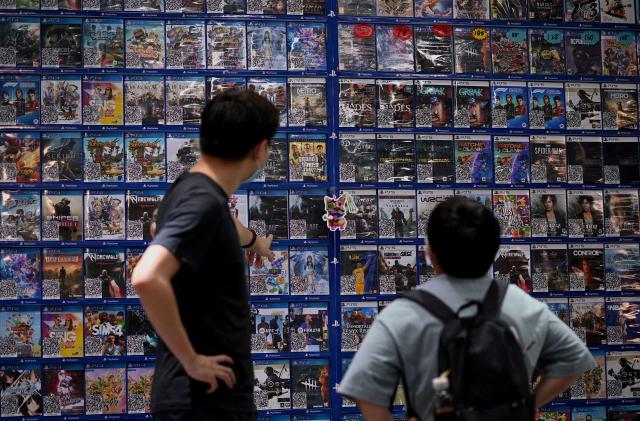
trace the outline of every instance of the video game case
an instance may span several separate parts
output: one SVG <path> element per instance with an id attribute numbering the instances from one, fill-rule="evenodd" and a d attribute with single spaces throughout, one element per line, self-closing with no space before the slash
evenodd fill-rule
<path id="1" fill-rule="evenodd" d="M 0 183 L 37 183 L 41 181 L 40 158 L 40 132 L 10 132 L 6 131 L 0 134 Z"/>
<path id="2" fill-rule="evenodd" d="M 109 134 L 105 132 L 85 132 L 83 136 L 84 166 L 84 181 L 89 183 L 94 182 L 102 183 L 107 182 L 120 182 L 124 181 L 124 162 L 125 148 L 123 135 L 119 133 Z"/>
<path id="3" fill-rule="evenodd" d="M 287 111 L 288 103 L 287 82 L 287 78 L 250 78 L 247 83 L 247 89 L 256 93 L 268 99 L 276 108 L 279 112 L 280 116 L 280 127 L 286 127 L 287 123 Z M 229 80 L 225 83 L 234 83 L 236 88 L 240 88 L 240 81 L 233 81 Z M 222 89 L 223 91 L 227 89 Z"/>
<path id="4" fill-rule="evenodd" d="M 493 199 L 492 194 L 493 194 L 491 189 L 454 189 L 454 196 L 461 196 L 474 201 L 481 204 L 490 210 L 493 210 Z"/>
<path id="5" fill-rule="evenodd" d="M 142 20 L 126 20 L 125 25 L 126 67 L 129 69 L 163 69 L 165 65 L 165 30 L 164 21 Z M 162 0 L 157 0 L 159 4 L 163 4 Z M 149 0 L 154 4 L 156 0 Z"/>
<path id="6" fill-rule="evenodd" d="M 258 410 L 285 409 L 291 409 L 290 361 L 286 359 L 280 359 L 278 360 L 258 360 L 253 362 L 254 375 L 255 379 L 253 395 Z"/>
<path id="7" fill-rule="evenodd" d="M 7 347 L 3 347 L 1 356 L 4 358 L 36 358 L 41 357 L 41 314 L 39 306 L 34 306 L 23 305 L 19 306 L 6 306 L 0 307 L 0 328 L 0 339 L 11 345 Z"/>
<path id="8" fill-rule="evenodd" d="M 23 364 L 15 365 L 3 366 L 3 388 L 0 392 L 1 403 L 0 408 L 4 417 L 8 417 L 37 416 L 42 415 L 42 398 L 41 367 L 36 364 Z"/>
<path id="9" fill-rule="evenodd" d="M 565 85 L 566 107 L 566 128 L 569 130 L 602 130 L 601 96 L 600 85 L 596 83 L 567 82 Z"/>
<path id="10" fill-rule="evenodd" d="M 82 50 L 82 60 L 84 68 L 93 69 L 122 69 L 124 66 L 124 22 L 122 19 L 85 19 L 83 25 Z M 103 3 L 105 0 L 91 0 L 95 3 Z"/>
<path id="11" fill-rule="evenodd" d="M 151 241 L 155 233 L 155 226 L 157 218 L 157 213 L 165 192 L 164 190 L 127 190 L 127 239 L 138 241 Z"/>
<path id="12" fill-rule="evenodd" d="M 640 182 L 640 176 L 639 165 L 640 159 L 638 145 L 638 138 L 634 137 L 604 136 L 603 139 L 603 172 L 605 184 L 628 184 Z"/>
<path id="13" fill-rule="evenodd" d="M 561 183 L 566 182 L 567 173 L 566 152 L 566 140 L 564 136 L 539 135 L 531 135 L 530 139 L 531 163 L 531 183 Z"/>
<path id="14" fill-rule="evenodd" d="M 249 266 L 249 283 L 251 295 L 289 295 L 289 254 L 287 246 L 273 246 L 274 260 L 272 261 L 262 258 L 255 259 Z"/>
<path id="15" fill-rule="evenodd" d="M 341 190 L 340 194 L 348 195 L 356 208 L 356 212 L 349 212 L 346 217 L 347 223 L 346 227 L 341 233 L 341 239 L 373 239 L 377 237 L 378 217 L 377 195 L 375 190 Z"/>
<path id="16" fill-rule="evenodd" d="M 515 285 L 526 292 L 531 292 L 533 289 L 530 266 L 531 256 L 530 246 L 525 244 L 502 244 L 499 249 L 493 265 L 493 273 L 494 279 L 505 283 L 508 281 L 510 285 Z"/>
<path id="17" fill-rule="evenodd" d="M 567 246 L 564 244 L 531 244 L 531 271 L 533 292 L 560 292 L 569 290 L 568 279 L 568 259 Z M 568 324 L 569 320 L 567 298 L 557 300 L 563 300 L 565 308 L 564 318 L 559 316 L 558 312 L 553 312 Z M 552 309 L 551 302 L 547 302 L 547 305 Z"/>
<path id="18" fill-rule="evenodd" d="M 412 72 L 415 70 L 414 57 L 414 50 L 413 29 L 406 25 L 381 25 L 376 25 L 377 65 L 377 70 L 383 72 Z M 378 0 L 378 6 L 386 1 L 387 0 Z M 411 6 L 406 10 L 411 13 Z"/>
<path id="19" fill-rule="evenodd" d="M 482 27 L 455 27 L 453 31 L 455 59 L 455 73 L 460 74 L 486 74 L 491 72 L 491 60 L 490 37 L 488 28 Z"/>
<path id="20" fill-rule="evenodd" d="M 569 317 L 569 303 L 568 298 L 556 298 L 538 297 L 537 300 L 541 302 L 546 304 L 547 306 L 554 314 L 557 317 L 563 322 L 568 325 L 570 324 Z M 570 397 L 568 391 L 560 396 L 568 399 Z M 533 244 L 532 249 L 533 251 Z"/>
<path id="21" fill-rule="evenodd" d="M 465 0 L 454 0 L 454 19 L 486 20 L 490 20 L 490 8 L 488 0 L 473 0 L 469 1 Z"/>
<path id="22" fill-rule="evenodd" d="M 36 68 L 40 66 L 40 19 L 32 17 L 2 17 L 0 20 L 0 33 L 4 34 L 0 42 L 0 48 L 8 53 L 0 61 L 0 67 L 21 68 Z"/>
<path id="23" fill-rule="evenodd" d="M 85 240 L 125 240 L 125 196 L 124 191 L 110 190 L 89 190 L 85 192 L 84 209 L 84 219 L 85 229 L 84 236 Z"/>
<path id="24" fill-rule="evenodd" d="M 249 21 L 247 24 L 247 48 L 248 70 L 287 70 L 286 26 L 284 22 L 273 22 Z"/>
<path id="25" fill-rule="evenodd" d="M 80 416 L 84 414 L 85 396 L 85 389 L 84 382 L 85 378 L 84 365 L 76 363 L 74 364 L 46 364 L 42 366 L 42 389 L 43 411 L 43 416 Z"/>
<path id="26" fill-rule="evenodd" d="M 42 300 L 79 300 L 84 297 L 83 284 L 83 252 L 82 248 L 43 248 L 42 253 Z"/>
<path id="27" fill-rule="evenodd" d="M 273 233 L 274 239 L 288 239 L 288 192 L 285 190 L 251 190 L 249 193 L 249 227 L 257 232 L 257 236 L 266 236 Z"/>
<path id="28" fill-rule="evenodd" d="M 340 127 L 356 127 L 361 128 L 370 127 L 374 127 L 376 120 L 376 87 L 374 79 L 340 79 L 339 84 L 339 123 Z"/>
<path id="29" fill-rule="evenodd" d="M 265 165 L 252 181 L 257 182 L 287 182 L 289 169 L 287 166 L 289 144 L 285 133 L 276 133 L 276 135 L 272 138 L 268 157 Z M 308 142 L 312 147 L 312 151 L 317 160 L 309 159 L 306 176 L 313 176 L 314 181 L 316 176 L 321 177 L 323 169 L 326 178 L 326 168 L 322 167 L 320 160 L 326 153 L 324 137 L 314 139 L 318 142 L 308 139 Z M 300 155 L 304 149 L 301 137 L 300 142 L 296 144 L 296 149 Z M 316 143 L 323 148 L 313 148 Z M 300 174 L 300 179 L 304 178 L 300 171 Z M 324 160 L 326 166 L 326 156 Z M 302 166 L 300 166 L 299 170 L 302 170 Z"/>
<path id="30" fill-rule="evenodd" d="M 614 237 L 635 236 L 640 235 L 640 207 L 638 193 L 638 189 L 604 189 L 604 196 L 605 234 L 608 237 Z"/>
<path id="31" fill-rule="evenodd" d="M 340 133 L 340 153 L 339 176 L 340 182 L 375 182 L 377 179 L 377 155 L 375 134 L 347 133 Z"/>
<path id="32" fill-rule="evenodd" d="M 41 198 L 42 206 L 42 241 L 57 241 L 72 242 L 82 241 L 83 227 L 83 190 L 43 190 Z"/>
<path id="33" fill-rule="evenodd" d="M 2 190 L 0 193 L 1 197 L 0 208 L 0 216 L 2 228 L 2 234 L 0 237 L 0 241 L 24 241 L 28 242 L 39 241 L 41 238 L 40 232 L 41 228 L 41 199 L 39 191 L 19 190 Z"/>
<path id="34" fill-rule="evenodd" d="M 166 171 L 167 173 L 167 182 L 172 183 L 181 175 L 189 171 L 197 161 L 201 155 L 200 150 L 198 133 L 180 132 L 166 133 L 167 165 Z"/>
<path id="35" fill-rule="evenodd" d="M 361 71 L 370 72 L 376 70 L 376 48 L 375 25 L 363 23 L 359 24 L 352 24 L 340 23 L 338 26 L 338 48 L 339 60 L 338 69 L 344 71 Z"/>
<path id="36" fill-rule="evenodd" d="M 0 75 L 0 89 L 3 93 L 0 103 L 0 126 L 28 126 L 41 123 L 44 124 L 41 120 L 41 114 L 40 93 L 41 85 L 39 76 L 15 75 Z M 48 98 L 48 111 L 49 121 L 52 119 L 51 114 L 51 98 Z"/>
<path id="37" fill-rule="evenodd" d="M 377 134 L 377 150 L 378 172 L 378 182 L 386 183 L 393 182 L 413 182 L 415 179 L 415 155 L 414 134 L 397 134 Z"/>
<path id="38" fill-rule="evenodd" d="M 430 216 L 435 207 L 440 203 L 454 196 L 454 191 L 451 189 L 445 189 L 441 190 L 417 190 L 417 202 L 418 224 L 418 238 L 427 238 L 427 228 Z"/>
<path id="39" fill-rule="evenodd" d="M 593 350 L 591 353 L 596 363 L 596 367 L 581 374 L 577 381 L 570 389 L 571 400 L 584 399 L 602 399 L 606 398 L 605 361 L 605 350 Z"/>
<path id="40" fill-rule="evenodd" d="M 176 1 L 165 1 L 165 13 L 204 13 L 204 9 L 205 3 L 203 0 L 180 0 Z"/>
<path id="41" fill-rule="evenodd" d="M 82 124 L 81 105 L 81 80 L 80 76 L 68 75 L 42 75 L 40 84 L 42 101 L 40 117 L 41 117 L 40 123 L 44 125 L 77 125 Z M 60 101 L 59 98 L 64 98 L 64 101 Z"/>
<path id="42" fill-rule="evenodd" d="M 127 414 L 151 414 L 151 391 L 155 367 L 155 363 L 127 363 Z"/>
<path id="43" fill-rule="evenodd" d="M 326 135 L 320 134 L 310 134 L 306 135 L 300 134 L 292 134 L 289 139 L 289 180 L 293 182 L 322 182 L 327 181 L 327 148 Z"/>
<path id="44" fill-rule="evenodd" d="M 604 236 L 603 201 L 602 190 L 567 190 L 568 224 L 569 238 L 576 238 L 600 237 Z"/>
<path id="45" fill-rule="evenodd" d="M 114 299 L 126 297 L 125 273 L 125 250 L 122 248 L 85 248 L 84 255 L 85 299 Z"/>
<path id="46" fill-rule="evenodd" d="M 603 179 L 602 168 L 602 138 L 593 136 L 566 136 L 567 151 L 568 181 L 569 184 L 587 184 L 602 183 Z"/>
<path id="47" fill-rule="evenodd" d="M 124 0 L 124 8 L 125 12 L 164 12 L 164 0 Z M 159 39 L 163 39 L 163 37 Z"/>
<path id="48" fill-rule="evenodd" d="M 450 80 L 417 80 L 415 85 L 416 95 L 415 121 L 416 127 L 441 128 L 452 127 L 453 103 L 453 88 Z"/>
<path id="49" fill-rule="evenodd" d="M 435 270 L 431 261 L 428 255 L 428 245 L 419 245 L 417 258 L 418 262 L 419 284 L 423 284 L 428 282 L 435 277 Z"/>
<path id="50" fill-rule="evenodd" d="M 205 104 L 205 78 L 196 76 L 186 77 L 180 77 L 166 76 L 166 101 L 165 105 L 166 113 L 166 125 L 192 125 L 196 126 L 200 125 L 202 111 L 204 110 Z"/>
<path id="51" fill-rule="evenodd" d="M 530 70 L 531 74 L 561 75 L 565 73 L 565 51 L 564 30 L 558 29 L 529 29 Z"/>
<path id="52" fill-rule="evenodd" d="M 394 1 L 390 0 L 376 0 L 376 16 L 395 17 L 413 17 L 413 5 L 411 0 Z"/>
<path id="53" fill-rule="evenodd" d="M 521 28 L 491 28 L 491 35 L 493 70 L 493 73 L 508 74 L 523 74 L 529 72 L 529 59 L 527 29 Z"/>
<path id="54" fill-rule="evenodd" d="M 564 130 L 566 126 L 564 95 L 564 90 L 563 83 L 551 82 L 528 82 L 529 98 L 530 103 L 529 114 L 529 129 Z"/>
<path id="55" fill-rule="evenodd" d="M 523 0 L 491 0 L 491 18 L 498 20 L 525 20 L 527 17 L 527 2 Z M 534 14 L 537 9 L 534 9 Z"/>
<path id="56" fill-rule="evenodd" d="M 500 224 L 502 238 L 527 238 L 531 236 L 530 203 L 530 195 L 529 190 L 494 190 L 493 197 L 494 213 Z"/>
<path id="57" fill-rule="evenodd" d="M 603 74 L 607 76 L 633 77 L 638 75 L 637 54 L 637 42 L 635 33 L 628 31 L 603 31 L 602 36 L 602 56 Z"/>
<path id="58" fill-rule="evenodd" d="M 289 127 L 322 127 L 327 125 L 327 102 L 326 79 L 322 78 L 288 78 L 288 89 L 289 93 L 288 102 L 288 123 Z"/>
<path id="59" fill-rule="evenodd" d="M 574 421 L 607 421 L 607 408 L 604 406 L 575 406 L 571 408 L 571 419 Z"/>
<path id="60" fill-rule="evenodd" d="M 43 68 L 82 68 L 82 20 L 79 18 L 42 18 L 41 23 L 42 44 L 41 63 Z"/>
<path id="61" fill-rule="evenodd" d="M 371 16 L 375 15 L 375 1 L 373 0 L 359 1 L 361 0 L 338 0 L 338 11 L 339 15 L 364 16 Z"/>
<path id="62" fill-rule="evenodd" d="M 493 181 L 491 138 L 489 135 L 454 135 L 455 167 L 455 183 L 480 183 L 485 184 Z"/>
<path id="63" fill-rule="evenodd" d="M 28 9 L 36 10 L 40 9 L 40 0 L 12 0 L 3 5 L 3 8 L 9 10 L 30 10 Z"/>
<path id="64" fill-rule="evenodd" d="M 84 125 L 105 125 L 116 126 L 123 125 L 124 121 L 123 103 L 124 101 L 124 89 L 122 76 L 114 75 L 84 75 L 82 82 L 82 119 Z"/>
<path id="65" fill-rule="evenodd" d="M 640 284 L 638 281 L 640 278 L 640 264 L 638 259 L 640 256 L 640 249 L 638 243 L 614 243 L 604 245 L 605 251 L 605 279 L 607 291 L 627 291 L 632 292 L 640 289 Z"/>
<path id="66" fill-rule="evenodd" d="M 378 190 L 378 197 L 379 223 L 379 238 L 414 238 L 416 234 L 417 217 L 416 216 L 416 195 L 414 190 Z"/>
<path id="67" fill-rule="evenodd" d="M 528 17 L 530 21 L 553 22 L 562 22 L 564 17 L 563 2 L 562 0 L 554 0 L 550 1 L 538 0 L 528 0 Z"/>
<path id="68" fill-rule="evenodd" d="M 378 314 L 378 302 L 374 301 L 362 301 L 358 302 L 341 302 L 342 331 L 341 340 L 341 352 L 354 352 L 358 350 L 371 325 Z"/>
<path id="69" fill-rule="evenodd" d="M 420 17 L 431 18 L 446 18 L 451 19 L 453 16 L 453 0 L 441 0 L 433 2 L 422 0 L 416 0 L 414 6 L 415 12 L 415 17 L 420 18 Z"/>
<path id="70" fill-rule="evenodd" d="M 414 26 L 415 46 L 416 71 L 421 73 L 436 74 L 452 74 L 452 62 L 453 52 L 452 37 L 453 27 L 449 25 L 434 25 L 432 26 Z M 446 5 L 448 1 L 442 1 L 440 5 Z M 448 5 L 450 11 L 452 5 L 450 2 Z"/>
<path id="71" fill-rule="evenodd" d="M 288 328 L 289 320 L 289 309 L 286 303 L 251 303 L 251 320 L 253 330 L 251 336 L 251 353 L 276 353 L 287 352 L 289 349 L 289 332 Z"/>
<path id="72" fill-rule="evenodd" d="M 49 10 L 72 11 L 77 11 L 81 9 L 81 0 L 73 0 L 69 1 L 59 0 L 42 0 L 40 3 L 41 10 Z"/>
<path id="73" fill-rule="evenodd" d="M 413 127 L 414 107 L 413 101 L 414 95 L 414 88 L 413 81 L 395 80 L 377 80 L 378 96 L 378 100 L 379 108 L 377 114 L 377 126 L 380 128 L 400 128 Z"/>
<path id="74" fill-rule="evenodd" d="M 84 330 L 84 338 L 85 340 L 84 349 L 86 357 L 107 356 L 125 356 L 126 327 L 125 318 L 125 305 L 85 305 Z"/>
<path id="75" fill-rule="evenodd" d="M 291 352 L 325 352 L 329 350 L 329 337 L 328 306 L 328 302 L 301 302 L 301 303 L 289 303 L 289 324 L 287 327 L 290 333 L 291 343 L 290 348 Z"/>
<path id="76" fill-rule="evenodd" d="M 328 238 L 328 229 L 326 223 L 322 222 L 323 215 L 325 214 L 325 203 L 326 189 L 306 189 L 304 190 L 291 190 L 289 193 L 289 225 L 290 239 L 311 239 L 316 240 Z"/>
<path id="77" fill-rule="evenodd" d="M 635 364 L 640 357 L 640 354 L 636 351 L 608 351 L 606 355 L 607 376 L 606 380 L 607 388 L 607 395 L 609 399 L 631 398 L 635 398 L 640 391 L 633 378 L 629 379 L 629 375 L 635 368 Z"/>
<path id="78" fill-rule="evenodd" d="M 79 182 L 83 180 L 82 171 L 82 161 L 83 157 L 82 146 L 82 136 L 80 132 L 41 132 L 42 158 L 42 182 Z"/>
<path id="79" fill-rule="evenodd" d="M 340 295 L 356 295 L 375 294 L 379 291 L 378 272 L 378 252 L 375 245 L 340 245 Z"/>
<path id="80" fill-rule="evenodd" d="M 166 69 L 181 69 L 189 70 L 206 68 L 205 45 L 205 39 L 206 35 L 205 26 L 205 22 L 201 20 L 170 20 L 166 22 L 165 34 L 166 32 Z M 186 3 L 196 4 L 198 3 L 202 6 L 201 0 L 183 0 L 177 4 L 182 3 L 183 8 Z"/>
<path id="81" fill-rule="evenodd" d="M 147 356 L 151 356 L 156 354 L 159 339 L 157 334 L 153 328 L 142 306 L 140 305 L 128 305 L 126 311 L 126 319 L 127 355 Z"/>
<path id="82" fill-rule="evenodd" d="M 246 5 L 244 0 L 206 0 L 206 13 L 227 14 L 244 14 L 246 10 Z"/>
<path id="83" fill-rule="evenodd" d="M 636 328 L 637 323 L 637 311 L 640 306 L 640 302 L 637 298 L 631 297 L 606 297 L 606 312 L 607 334 L 607 340 L 609 345 L 636 344 L 640 342 L 640 335 Z"/>
<path id="84" fill-rule="evenodd" d="M 6 248 L 0 249 L 0 256 L 2 259 L 2 266 L 0 266 L 0 282 L 7 287 L 0 295 L 0 299 L 5 300 L 16 300 L 21 299 L 31 300 L 40 299 L 42 294 L 40 282 L 41 276 L 41 253 L 39 249 L 35 248 L 24 248 Z"/>
<path id="85" fill-rule="evenodd" d="M 595 346 L 606 345 L 605 322 L 605 309 L 603 297 L 586 297 L 584 298 L 569 298 L 570 314 L 570 326 L 583 343 L 590 347 Z"/>
<path id="86" fill-rule="evenodd" d="M 533 237 L 563 237 L 567 235 L 567 209 L 565 189 L 531 189 L 532 234 Z"/>
<path id="87" fill-rule="evenodd" d="M 469 128 L 476 129 L 489 128 L 491 121 L 490 87 L 488 81 L 455 81 L 454 85 L 456 106 L 454 117 L 454 128 Z"/>
<path id="88" fill-rule="evenodd" d="M 526 82 L 510 81 L 491 81 L 492 99 L 491 119 L 493 128 L 527 129 L 529 120 Z"/>
<path id="89" fill-rule="evenodd" d="M 528 136 L 494 136 L 493 142 L 495 162 L 494 171 L 494 180 L 496 184 L 528 184 L 530 179 L 529 169 L 530 167 L 530 148 Z"/>
<path id="90" fill-rule="evenodd" d="M 634 84 L 602 83 L 601 88 L 603 115 L 603 130 L 629 131 L 638 129 L 638 92 Z"/>
<path id="91" fill-rule="evenodd" d="M 42 328 L 42 342 L 43 358 L 78 358 L 83 356 L 83 307 L 80 305 L 72 306 L 45 306 L 41 308 Z"/>
<path id="92" fill-rule="evenodd" d="M 454 179 L 454 144 L 452 135 L 424 134 L 416 134 L 416 149 L 417 183 L 432 183 L 445 184 L 452 183 Z"/>
<path id="93" fill-rule="evenodd" d="M 600 22 L 600 11 L 599 0 L 582 0 L 578 1 L 574 0 L 565 0 L 565 22 L 575 22 L 596 23 Z"/>
<path id="94" fill-rule="evenodd" d="M 121 12 L 123 8 L 123 0 L 82 0 L 82 10 L 89 11 L 117 12 Z"/>
<path id="95" fill-rule="evenodd" d="M 85 407 L 86 415 L 105 415 L 126 414 L 126 370 L 124 362 L 115 362 L 113 363 L 95 363 L 87 364 L 85 368 L 86 403 Z"/>
<path id="96" fill-rule="evenodd" d="M 607 408 L 607 413 L 612 420 L 617 421 L 623 421 L 627 416 L 627 418 L 636 416 L 640 415 L 640 405 L 619 405 L 617 406 L 611 406 Z"/>
<path id="97" fill-rule="evenodd" d="M 292 374 L 292 379 L 293 409 L 302 409 L 327 408 L 331 406 L 330 379 L 330 363 L 328 359 L 311 359 L 307 360 L 292 360 L 291 364 Z M 301 416 L 300 420 L 328 420 L 328 415 L 318 415 L 316 416 Z"/>
<path id="98" fill-rule="evenodd" d="M 583 291 L 604 290 L 605 284 L 604 253 L 604 249 L 602 244 L 577 243 L 579 244 L 569 244 L 568 249 L 569 263 L 568 261 L 569 273 L 569 289 L 572 291 Z"/>
<path id="99" fill-rule="evenodd" d="M 150 132 L 127 132 L 125 135 L 127 182 L 161 182 L 166 180 L 166 169 L 165 165 L 166 153 L 166 149 L 164 133 Z"/>
<path id="100" fill-rule="evenodd" d="M 319 245 L 317 246 L 291 246 L 289 258 L 290 290 L 292 295 L 328 295 L 330 291 L 328 251 L 326 246 Z"/>
<path id="101" fill-rule="evenodd" d="M 600 11 L 601 21 L 604 23 L 619 23 L 634 24 L 636 16 L 635 5 L 634 1 L 626 0 L 617 1 L 607 0 L 600 0 Z"/>
<path id="102" fill-rule="evenodd" d="M 232 70 L 244 70 L 247 66 L 246 26 L 244 22 L 238 21 L 207 21 L 207 69 Z"/>
<path id="103" fill-rule="evenodd" d="M 125 76 L 124 84 L 125 100 L 125 119 L 127 126 L 133 125 L 152 126 L 163 125 L 165 122 L 165 89 L 163 76 Z"/>
<path id="104" fill-rule="evenodd" d="M 289 22 L 287 28 L 288 67 L 290 71 L 322 71 L 326 70 L 327 61 L 326 44 L 326 27 L 324 23 L 306 22 Z"/>
<path id="105" fill-rule="evenodd" d="M 138 295 L 132 284 L 132 274 L 135 267 L 140 260 L 146 248 L 136 247 L 128 247 L 125 251 L 125 286 L 126 294 L 127 298 L 138 298 Z"/>
<path id="106" fill-rule="evenodd" d="M 287 14 L 297 16 L 322 16 L 326 14 L 326 0 L 308 0 L 304 1 L 294 0 L 287 0 Z"/>
<path id="107" fill-rule="evenodd" d="M 565 32 L 566 42 L 566 61 L 567 59 L 566 69 L 568 75 L 593 76 L 597 76 L 602 74 L 602 49 L 601 35 L 600 31 L 594 30 L 568 30 Z"/>
<path id="108" fill-rule="evenodd" d="M 379 276 L 380 294 L 387 295 L 393 295 L 416 288 L 417 283 L 417 260 L 416 247 L 412 245 L 381 245 L 378 247 L 379 255 Z"/>

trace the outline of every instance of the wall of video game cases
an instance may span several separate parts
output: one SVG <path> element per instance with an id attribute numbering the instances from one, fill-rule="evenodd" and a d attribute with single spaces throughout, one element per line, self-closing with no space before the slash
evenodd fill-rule
<path id="1" fill-rule="evenodd" d="M 258 233 L 275 235 L 276 261 L 258 261 L 248 269 L 252 306 L 255 400 L 262 420 L 360 420 L 355 403 L 339 397 L 334 390 L 375 316 L 399 293 L 433 277 L 423 240 L 430 210 L 448 195 L 464 195 L 491 207 L 500 220 L 504 240 L 492 271 L 546 302 L 591 348 L 599 364 L 539 415 L 539 420 L 628 420 L 640 418 L 640 303 L 638 89 L 639 6 L 629 0 L 328 0 L 144 0 L 0 0 L 0 416 L 57 419 L 147 419 L 156 338 L 130 284 L 130 273 L 151 237 L 154 212 L 166 188 L 196 161 L 199 114 L 206 100 L 233 87 L 255 90 L 273 102 L 280 112 L 282 129 L 273 141 L 272 154 L 261 176 L 231 198 L 230 209 Z M 322 218 L 326 193 L 349 193 L 347 224 L 339 235 L 328 231 Z M 392 403 L 397 419 L 404 419 L 402 389 Z"/>

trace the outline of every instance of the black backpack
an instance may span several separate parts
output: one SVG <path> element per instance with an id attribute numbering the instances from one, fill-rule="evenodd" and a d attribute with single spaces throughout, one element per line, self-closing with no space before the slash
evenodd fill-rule
<path id="1" fill-rule="evenodd" d="M 493 281 L 483 301 L 472 301 L 464 305 L 456 312 L 432 294 L 421 290 L 413 290 L 401 295 L 419 304 L 445 325 L 439 338 L 438 374 L 450 370 L 449 378 L 451 394 L 456 411 L 456 415 L 445 419 L 463 421 L 534 421 L 534 400 L 529 385 L 529 379 L 525 364 L 523 351 L 510 326 L 500 318 L 500 310 L 508 286 Z M 408 415 L 417 416 L 411 405 L 406 380 L 404 383 Z M 469 317 L 460 317 L 462 310 L 477 306 L 477 313 Z"/>

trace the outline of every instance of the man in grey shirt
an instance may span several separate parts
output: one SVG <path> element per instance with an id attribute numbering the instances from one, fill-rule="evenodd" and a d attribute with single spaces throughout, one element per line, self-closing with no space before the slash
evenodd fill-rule
<path id="1" fill-rule="evenodd" d="M 338 388 L 339 393 L 357 401 L 367 421 L 392 421 L 390 408 L 396 388 L 403 375 L 406 380 L 408 398 L 421 421 L 433 421 L 432 413 L 435 397 L 431 380 L 438 376 L 438 344 L 442 323 L 418 304 L 407 299 L 398 299 L 384 309 L 376 319 Z M 428 223 L 429 257 L 437 276 L 432 280 L 418 287 L 434 295 L 456 311 L 467 302 L 474 300 L 482 301 L 492 281 L 488 273 L 499 246 L 500 238 L 498 222 L 490 211 L 480 204 L 457 196 L 444 202 L 434 209 Z M 501 310 L 501 318 L 511 326 L 523 350 L 523 357 L 530 376 L 537 369 L 542 377 L 535 391 L 535 407 L 543 406 L 569 387 L 584 371 L 594 368 L 596 364 L 589 351 L 571 329 L 550 311 L 546 305 L 536 300 L 514 285 L 509 285 Z"/>

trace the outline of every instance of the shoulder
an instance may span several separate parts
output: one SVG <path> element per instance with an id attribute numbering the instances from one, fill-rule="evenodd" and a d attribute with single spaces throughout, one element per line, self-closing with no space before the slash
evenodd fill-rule
<path id="1" fill-rule="evenodd" d="M 380 313 L 375 320 L 382 324 L 397 338 L 402 338 L 405 332 L 409 332 L 412 336 L 423 331 L 440 325 L 437 319 L 417 303 L 405 298 L 398 298 L 391 303 Z"/>
<path id="2" fill-rule="evenodd" d="M 512 320 L 519 320 L 543 319 L 549 310 L 546 304 L 534 298 L 515 285 L 510 285 L 505 296 L 502 306 L 502 313 Z"/>
<path id="3" fill-rule="evenodd" d="M 228 209 L 227 200 L 208 180 L 204 179 L 204 175 L 189 174 L 186 178 L 182 180 L 167 192 L 168 202 L 164 204 L 179 210 L 185 210 L 202 214 L 220 213 L 223 210 Z"/>

